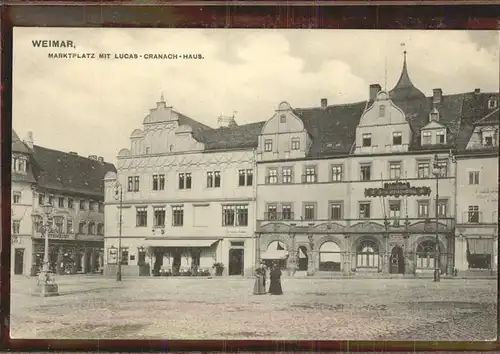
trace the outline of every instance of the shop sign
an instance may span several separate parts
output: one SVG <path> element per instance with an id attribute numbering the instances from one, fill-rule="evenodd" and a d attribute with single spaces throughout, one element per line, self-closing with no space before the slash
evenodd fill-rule
<path id="1" fill-rule="evenodd" d="M 411 186 L 409 182 L 395 182 L 393 183 L 384 183 L 383 188 L 366 188 L 364 193 L 365 197 L 384 197 L 389 196 L 393 197 L 408 196 L 431 196 L 431 187 L 419 187 Z"/>
<path id="2" fill-rule="evenodd" d="M 53 232 L 49 232 L 48 234 L 48 238 L 50 239 L 57 240 L 73 240 L 75 239 L 75 235 L 71 234 L 57 233 Z M 45 234 L 43 233 L 38 232 L 35 234 L 37 238 L 45 238 Z"/>

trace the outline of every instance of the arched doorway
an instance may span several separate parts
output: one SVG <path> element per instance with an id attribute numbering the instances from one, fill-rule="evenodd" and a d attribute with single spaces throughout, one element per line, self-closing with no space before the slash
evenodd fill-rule
<path id="1" fill-rule="evenodd" d="M 282 269 L 286 268 L 286 260 L 288 256 L 288 252 L 285 244 L 281 241 L 276 240 L 271 242 L 268 246 L 266 251 L 261 254 L 261 259 L 267 266 L 271 266 L 273 262 L 278 262 L 278 264 Z"/>
<path id="2" fill-rule="evenodd" d="M 298 263 L 297 270 L 300 271 L 307 271 L 308 267 L 308 262 L 309 256 L 308 258 L 307 248 L 304 246 L 299 246 L 297 250 Z"/>
<path id="3" fill-rule="evenodd" d="M 356 269 L 373 271 L 378 270 L 379 266 L 379 249 L 377 243 L 372 240 L 365 239 L 357 246 L 356 251 Z"/>
<path id="4" fill-rule="evenodd" d="M 390 261 L 390 273 L 397 274 L 404 274 L 405 270 L 404 255 L 403 249 L 398 245 L 395 245 L 392 250 L 391 252 Z"/>
<path id="5" fill-rule="evenodd" d="M 320 245 L 319 252 L 319 271 L 341 271 L 341 258 L 342 260 L 340 248 L 335 242 L 331 241 L 327 241 Z"/>
<path id="6" fill-rule="evenodd" d="M 429 240 L 421 242 L 417 247 L 416 252 L 416 270 L 433 270 L 435 267 L 435 259 L 436 253 L 435 242 Z"/>

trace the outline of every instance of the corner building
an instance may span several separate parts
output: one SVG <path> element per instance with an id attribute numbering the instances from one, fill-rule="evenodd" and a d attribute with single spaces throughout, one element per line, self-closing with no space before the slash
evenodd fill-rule
<path id="1" fill-rule="evenodd" d="M 104 266 L 104 197 L 103 178 L 108 171 L 115 171 L 114 166 L 95 154 L 88 157 L 79 156 L 73 152 L 64 152 L 34 145 L 33 136 L 30 132 L 25 140 L 21 141 L 16 132 L 12 130 L 12 163 L 11 268 L 12 275 L 37 275 L 43 266 L 45 229 L 48 224 L 49 252 L 49 264 L 51 271 L 58 275 L 82 273 L 99 273 Z M 50 215 L 45 215 L 42 205 L 52 204 L 52 211 Z"/>
<path id="2" fill-rule="evenodd" d="M 256 158 L 257 170 L 257 260 L 277 261 L 292 274 L 312 274 L 324 272 L 336 272 L 340 274 L 396 274 L 407 275 L 432 274 L 436 265 L 436 245 L 439 251 L 438 266 L 443 274 L 453 275 L 457 267 L 463 268 L 461 257 L 464 252 L 455 232 L 456 224 L 467 203 L 457 188 L 457 158 L 466 148 L 462 142 L 470 137 L 474 121 L 491 112 L 498 102 L 498 93 L 480 93 L 478 89 L 470 93 L 443 95 L 442 89 L 433 89 L 433 97 L 427 97 L 410 81 L 405 54 L 401 75 L 393 89 L 385 93 L 378 84 L 370 85 L 368 99 L 358 103 L 328 106 L 326 99 L 321 99 L 321 107 L 296 109 L 286 102 L 281 103 L 272 118 L 264 124 L 259 138 Z M 498 160 L 489 159 L 488 188 L 497 188 L 494 170 L 498 169 Z M 491 227 L 498 222 L 488 217 L 482 230 L 491 238 L 497 231 Z M 471 190 L 469 196 L 476 198 L 476 191 Z M 490 203 L 488 213 L 495 208 Z M 475 163 L 482 164 L 478 156 Z"/>
<path id="3" fill-rule="evenodd" d="M 251 275 L 255 257 L 255 201 L 256 193 L 254 175 L 255 148 L 261 124 L 237 125 L 233 117 L 219 118 L 219 129 L 212 129 L 174 110 L 162 98 L 144 119 L 142 129 L 135 129 L 130 136 L 131 146 L 119 151 L 117 159 L 117 174 L 111 173 L 106 176 L 105 208 L 106 224 L 105 236 L 106 252 L 106 262 L 105 275 L 116 275 L 119 256 L 123 275 L 156 275 L 162 272 L 181 275 L 201 271 L 214 272 L 214 263 L 223 263 L 225 275 Z M 118 187 L 122 188 L 122 227 L 120 236 L 120 205 Z M 121 252 L 117 253 L 121 240 Z"/>

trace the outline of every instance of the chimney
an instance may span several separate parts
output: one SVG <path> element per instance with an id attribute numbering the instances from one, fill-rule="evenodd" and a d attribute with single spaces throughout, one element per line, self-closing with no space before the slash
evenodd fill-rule
<path id="1" fill-rule="evenodd" d="M 438 88 L 434 89 L 433 90 L 433 104 L 436 104 L 441 102 L 442 100 L 442 89 Z"/>
<path id="2" fill-rule="evenodd" d="M 381 91 L 381 87 L 380 84 L 371 84 L 369 87 L 369 97 L 370 101 L 374 101 L 376 98 L 377 94 Z"/>
<path id="3" fill-rule="evenodd" d="M 98 160 L 100 163 L 104 163 L 104 159 L 101 155 L 100 157 L 99 155 Z"/>
<path id="4" fill-rule="evenodd" d="M 93 160 L 97 160 L 97 155 L 89 155 L 88 158 Z"/>
<path id="5" fill-rule="evenodd" d="M 70 151 L 69 154 L 71 155 L 78 156 L 78 153 L 74 152 L 75 151 Z"/>
<path id="6" fill-rule="evenodd" d="M 480 92 L 480 88 L 476 88 L 474 91 L 475 94 L 479 94 Z"/>
<path id="7" fill-rule="evenodd" d="M 321 101 L 321 108 L 323 109 L 327 108 L 328 103 L 327 98 L 322 98 Z"/>
<path id="8" fill-rule="evenodd" d="M 31 149 L 33 149 L 34 142 L 33 139 L 33 134 L 30 130 L 27 134 L 26 139 L 25 137 L 24 143 Z"/>

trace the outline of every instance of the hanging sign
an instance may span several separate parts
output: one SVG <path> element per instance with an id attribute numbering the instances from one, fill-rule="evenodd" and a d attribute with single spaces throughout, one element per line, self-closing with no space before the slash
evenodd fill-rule
<path id="1" fill-rule="evenodd" d="M 393 183 L 384 183 L 383 188 L 366 188 L 364 193 L 365 197 L 383 197 L 390 196 L 394 197 L 407 196 L 431 196 L 431 187 L 419 187 L 411 186 L 409 182 L 395 182 Z"/>

